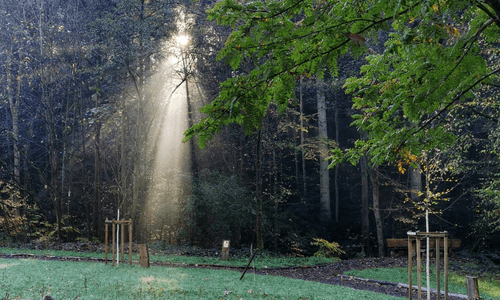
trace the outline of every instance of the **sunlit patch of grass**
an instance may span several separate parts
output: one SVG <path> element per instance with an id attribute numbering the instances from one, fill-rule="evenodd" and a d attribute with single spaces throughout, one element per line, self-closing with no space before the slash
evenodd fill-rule
<path id="1" fill-rule="evenodd" d="M 9 295 L 10 299 L 39 299 L 48 294 L 57 299 L 124 299 L 277 299 L 401 299 L 399 298 L 366 291 L 357 291 L 344 287 L 273 276 L 262 276 L 248 274 L 243 280 L 239 280 L 241 273 L 234 271 L 188 268 L 157 267 L 143 268 L 139 266 L 123 264 L 115 267 L 101 263 L 79 263 L 63 261 L 49 261 L 22 259 L 15 262 L 19 264 L 14 268 L 7 268 L 0 270 L 0 298 Z M 13 260 L 7 259 L 0 259 L 0 264 L 10 264 Z"/>
<path id="2" fill-rule="evenodd" d="M 2 269 L 12 267 L 17 265 L 19 263 L 11 263 L 9 264 L 0 264 L 0 269 Z"/>
<path id="3" fill-rule="evenodd" d="M 376 269 L 353 270 L 346 272 L 347 275 L 378 280 L 408 284 L 408 268 L 378 268 Z M 481 296 L 486 299 L 500 299 L 500 280 L 489 278 L 479 278 L 478 283 Z M 450 270 L 448 279 L 449 287 L 449 292 L 463 294 L 467 294 L 466 280 L 465 277 L 451 271 Z M 431 288 L 436 289 L 436 274 L 435 267 L 431 267 Z M 417 286 L 417 272 L 415 267 L 412 271 L 412 284 Z M 444 273 L 441 268 L 440 279 L 440 284 L 441 290 L 444 290 Z M 426 279 L 425 266 L 422 270 L 422 286 L 426 286 Z"/>

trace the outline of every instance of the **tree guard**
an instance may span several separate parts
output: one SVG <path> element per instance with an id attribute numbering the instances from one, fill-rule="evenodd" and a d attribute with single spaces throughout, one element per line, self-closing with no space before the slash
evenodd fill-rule
<path id="1" fill-rule="evenodd" d="M 413 289 L 412 286 L 412 259 L 413 255 L 412 251 L 413 241 L 417 242 L 416 243 L 417 268 L 418 284 L 418 300 L 422 300 L 422 292 L 421 287 L 422 283 L 421 270 L 421 239 L 431 238 L 434 243 L 436 256 L 436 278 L 437 300 L 441 300 L 440 281 L 440 246 L 443 245 L 444 259 L 444 299 L 448 300 L 448 235 L 448 231 L 440 232 L 421 232 L 417 231 L 415 232 L 407 232 L 408 238 L 408 262 L 409 284 L 409 299 L 412 300 L 413 295 L 412 294 Z M 429 243 L 429 247 L 431 247 L 432 243 Z M 441 244 L 441 238 L 443 241 Z"/>
<path id="2" fill-rule="evenodd" d="M 109 247 L 108 244 L 108 232 L 109 226 L 107 225 L 112 225 L 112 266 L 116 265 L 115 264 L 115 255 L 116 253 L 115 242 L 117 238 L 116 229 L 117 226 L 121 226 L 121 262 L 125 261 L 124 260 L 124 253 L 125 225 L 129 225 L 129 264 L 132 265 L 132 219 L 126 220 L 119 220 L 121 221 L 114 220 L 110 220 L 106 219 L 105 224 L 105 264 L 107 264 Z"/>

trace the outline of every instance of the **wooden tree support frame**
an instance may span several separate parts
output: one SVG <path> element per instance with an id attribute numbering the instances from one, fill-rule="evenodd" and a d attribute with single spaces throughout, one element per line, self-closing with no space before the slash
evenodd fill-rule
<path id="1" fill-rule="evenodd" d="M 129 264 L 132 264 L 132 219 L 126 220 L 110 220 L 106 219 L 105 224 L 105 264 L 109 263 L 108 262 L 108 253 L 109 249 L 108 236 L 109 225 L 112 225 L 112 267 L 115 263 L 116 246 L 115 245 L 117 236 L 116 235 L 116 227 L 121 225 L 121 262 L 124 262 L 124 249 L 125 229 L 125 225 L 128 225 L 129 233 Z"/>
<path id="2" fill-rule="evenodd" d="M 436 258 L 435 257 L 436 265 L 436 278 L 437 300 L 441 300 L 440 279 L 440 253 L 441 239 L 443 240 L 444 266 L 444 299 L 448 300 L 448 252 L 448 232 L 418 232 L 407 232 L 408 238 L 408 262 L 409 284 L 409 299 L 412 300 L 412 257 L 413 241 L 417 242 L 416 243 L 417 268 L 418 284 L 418 300 L 422 300 L 422 280 L 421 273 L 422 269 L 421 252 L 421 239 L 433 238 L 435 245 L 428 245 L 431 247 L 435 246 Z"/>

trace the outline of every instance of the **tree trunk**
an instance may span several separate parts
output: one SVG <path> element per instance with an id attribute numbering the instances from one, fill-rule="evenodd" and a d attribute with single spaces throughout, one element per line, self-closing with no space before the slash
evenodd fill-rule
<path id="1" fill-rule="evenodd" d="M 100 221 L 99 217 L 100 213 L 100 197 L 101 199 L 100 190 L 100 140 L 101 124 L 100 120 L 96 119 L 94 123 L 95 134 L 95 138 L 94 143 L 95 143 L 94 164 L 94 196 L 93 215 L 92 213 L 93 219 L 92 221 L 93 225 L 93 236 L 99 239 L 99 225 Z M 98 107 L 97 96 L 95 96 L 96 108 Z"/>
<path id="2" fill-rule="evenodd" d="M 366 156 L 360 158 L 361 175 L 362 183 L 362 205 L 361 210 L 362 232 L 363 246 L 364 254 L 367 256 L 371 255 L 370 237 L 369 222 L 369 209 L 368 178 L 368 169 L 367 165 Z"/>
<path id="3" fill-rule="evenodd" d="M 258 132 L 256 158 L 256 202 L 257 207 L 256 218 L 256 245 L 258 249 L 262 250 L 264 246 L 263 243 L 262 220 L 262 208 L 263 204 L 262 193 L 262 175 L 261 152 L 261 139 L 262 131 L 261 128 Z"/>
<path id="4" fill-rule="evenodd" d="M 276 148 L 274 144 L 273 147 L 273 189 L 274 211 L 274 232 L 273 236 L 274 250 L 276 254 L 278 250 L 278 235 L 279 227 L 278 212 L 279 204 L 277 188 L 278 186 L 277 168 L 276 161 Z"/>
<path id="5" fill-rule="evenodd" d="M 12 48 L 11 46 L 7 54 L 6 73 L 6 81 L 7 79 L 6 87 L 7 97 L 9 105 L 12 122 L 12 131 L 13 153 L 13 178 L 16 186 L 20 187 L 21 181 L 20 165 L 20 161 L 21 155 L 20 156 L 19 138 L 20 134 L 19 129 L 19 107 L 20 89 L 22 78 L 19 74 L 17 81 L 17 94 L 18 95 L 14 96 L 13 88 L 14 80 L 13 81 L 14 76 L 12 73 Z M 20 213 L 19 209 L 16 209 L 15 213 L 18 217 Z M 13 196 L 16 202 L 19 200 L 16 196 Z"/>
<path id="6" fill-rule="evenodd" d="M 294 133 L 293 131 L 294 139 L 294 147 L 295 145 L 294 153 L 295 175 L 295 184 L 297 188 L 300 186 L 300 174 L 299 153 L 301 145 L 300 142 L 300 134 L 301 128 L 297 127 L 300 121 L 298 121 L 295 114 L 292 114 L 291 118 L 292 120 L 293 127 Z M 299 117 L 300 119 L 300 114 Z"/>
<path id="7" fill-rule="evenodd" d="M 335 222 L 339 223 L 339 189 L 338 185 L 339 169 L 339 164 L 335 165 L 334 181 L 335 193 Z M 338 110 L 339 112 L 338 105 L 338 101 L 336 102 L 334 118 L 335 116 L 335 129 L 336 133 L 335 138 L 336 144 L 338 147 L 339 143 L 339 117 Z"/>
<path id="8" fill-rule="evenodd" d="M 300 109 L 300 144 L 301 154 L 302 170 L 303 192 L 305 196 L 307 192 L 306 168 L 305 160 L 305 156 L 304 141 L 305 143 L 304 134 L 305 130 L 304 127 L 304 123 L 303 102 L 302 81 L 302 75 L 300 78 L 299 95 L 300 103 L 299 101 Z"/>
<path id="9" fill-rule="evenodd" d="M 327 130 L 326 105 L 323 83 L 317 79 L 317 97 L 318 119 L 319 141 L 319 154 L 320 176 L 320 208 L 321 206 L 320 218 L 324 224 L 331 221 L 330 195 L 329 184 L 329 165 L 326 159 L 328 154 L 327 139 L 328 139 Z"/>
<path id="10" fill-rule="evenodd" d="M 430 174 L 429 167 L 426 159 L 425 168 L 426 189 L 425 216 L 425 220 L 426 232 L 430 232 L 429 221 L 429 205 L 431 200 L 430 179 Z M 430 242 L 429 237 L 426 237 L 426 275 L 427 295 L 427 299 L 430 300 Z M 425 154 L 424 157 L 425 160 Z"/>
<path id="11" fill-rule="evenodd" d="M 116 204 L 117 208 L 122 206 L 124 218 L 128 215 L 131 219 L 130 208 L 131 204 L 127 205 L 128 193 L 127 167 L 126 146 L 126 138 L 128 134 L 127 127 L 128 120 L 126 110 L 125 98 L 122 97 L 121 107 L 122 113 L 121 131 L 120 142 L 120 173 L 119 177 L 120 183 L 119 182 L 120 190 L 120 202 Z"/>
<path id="12" fill-rule="evenodd" d="M 379 195 L 379 182 L 378 167 L 374 165 L 370 170 L 370 177 L 372 184 L 373 209 L 376 226 L 378 246 L 379 257 L 385 257 L 385 244 L 383 230 L 383 221 L 380 210 Z"/>
<path id="13" fill-rule="evenodd" d="M 61 199 L 58 176 L 59 167 L 58 152 L 56 143 L 57 137 L 56 130 L 55 111 L 53 110 L 56 107 L 52 96 L 46 95 L 42 85 L 42 102 L 47 101 L 46 105 L 47 105 L 45 112 L 46 121 L 47 141 L 49 149 L 50 177 L 49 184 L 50 196 L 55 202 L 55 209 L 57 225 L 58 238 L 62 240 L 62 206 Z"/>
<path id="14" fill-rule="evenodd" d="M 85 139 L 86 132 L 83 119 L 83 114 L 82 109 L 84 104 L 80 103 L 79 108 L 79 113 L 80 127 L 79 129 L 81 141 L 80 142 L 82 146 L 81 170 L 83 176 L 82 181 L 82 185 L 81 183 L 83 194 L 82 199 L 84 199 L 85 206 L 87 238 L 90 242 L 92 239 L 91 216 L 91 211 L 90 207 L 92 203 L 87 197 L 87 193 L 86 188 L 89 184 L 89 178 L 88 173 L 86 170 L 86 166 L 85 161 L 87 156 L 86 153 L 87 146 L 86 145 L 86 137 Z M 83 103 L 82 99 L 79 100 Z"/>
<path id="15" fill-rule="evenodd" d="M 412 167 L 409 168 L 410 188 L 410 197 L 413 202 L 419 202 L 420 197 L 422 190 L 422 177 L 420 165 L 419 164 L 416 168 Z"/>

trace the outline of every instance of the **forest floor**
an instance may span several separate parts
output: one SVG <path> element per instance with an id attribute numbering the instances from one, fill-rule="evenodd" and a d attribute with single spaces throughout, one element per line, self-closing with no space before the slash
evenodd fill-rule
<path id="1" fill-rule="evenodd" d="M 384 258 L 362 258 L 342 260 L 331 264 L 315 266 L 305 266 L 253 269 L 248 270 L 246 276 L 263 275 L 280 276 L 348 287 L 359 290 L 367 290 L 379 293 L 408 298 L 408 288 L 394 283 L 372 280 L 367 280 L 344 275 L 346 271 L 379 268 L 408 267 L 408 261 L 406 257 L 386 257 Z M 500 278 L 500 266 L 480 255 L 473 256 L 464 251 L 455 257 L 450 259 L 449 270 L 462 275 L 480 276 L 486 274 Z M 60 244 L 44 245 L 48 248 L 56 250 L 64 250 L 102 252 L 101 245 L 77 244 Z M 243 272 L 244 267 L 182 264 L 176 264 L 151 261 L 152 266 L 164 266 L 239 270 Z M 52 257 L 40 255 L 17 255 L 1 254 L 0 257 L 7 258 L 28 258 L 59 260 L 92 261 L 103 261 L 101 259 Z M 187 254 L 196 255 L 204 255 L 217 254 L 216 249 L 211 250 L 198 250 Z M 450 296 L 450 300 L 465 299 L 460 297 Z M 177 255 L 187 255 L 185 251 L 178 251 Z M 418 300 L 415 290 L 412 295 Z M 39 248 L 29 244 L 28 248 Z M 432 295 L 430 299 L 437 299 L 436 295 Z M 24 253 L 21 248 L 18 253 Z M 149 252 L 157 252 L 153 249 Z M 425 278 L 425 273 L 421 275 Z"/>

